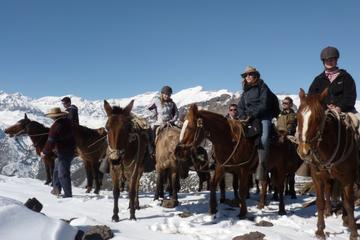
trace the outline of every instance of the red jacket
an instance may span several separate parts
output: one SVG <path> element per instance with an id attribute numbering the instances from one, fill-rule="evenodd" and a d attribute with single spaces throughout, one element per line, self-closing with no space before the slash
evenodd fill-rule
<path id="1" fill-rule="evenodd" d="M 66 154 L 74 154 L 74 153 L 76 146 L 75 139 L 73 131 L 72 124 L 71 120 L 67 118 L 60 118 L 56 120 L 50 128 L 48 138 L 44 148 L 43 151 L 44 154 L 50 154 L 55 148 L 55 150 L 59 155 Z"/>

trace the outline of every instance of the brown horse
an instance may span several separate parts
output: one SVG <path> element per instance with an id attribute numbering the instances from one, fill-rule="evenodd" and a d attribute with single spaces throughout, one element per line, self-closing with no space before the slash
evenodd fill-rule
<path id="1" fill-rule="evenodd" d="M 300 157 L 311 165 L 311 173 L 316 192 L 316 202 L 318 213 L 317 229 L 316 234 L 320 238 L 325 239 L 324 228 L 325 230 L 324 211 L 325 207 L 324 196 L 327 191 L 325 189 L 332 178 L 336 179 L 342 184 L 343 212 L 343 222 L 350 228 L 350 239 L 357 239 L 358 237 L 356 224 L 354 218 L 354 199 L 353 186 L 356 178 L 357 160 L 357 149 L 354 136 L 354 131 L 346 126 L 339 114 L 333 111 L 326 110 L 322 104 L 323 99 L 328 95 L 327 89 L 319 95 L 310 95 L 306 96 L 304 90 L 300 89 L 299 95 L 300 99 L 300 105 L 297 116 L 298 122 L 298 131 L 299 135 L 297 140 L 299 145 L 297 150 Z"/>
<path id="2" fill-rule="evenodd" d="M 172 199 L 174 203 L 174 206 L 178 204 L 178 200 L 177 193 L 180 190 L 179 181 L 180 178 L 185 179 L 188 175 L 190 165 L 190 161 L 187 159 L 182 159 L 175 156 L 175 149 L 178 143 L 179 143 L 180 129 L 176 127 L 167 126 L 160 130 L 156 140 L 156 168 L 157 178 L 156 182 L 157 184 L 154 199 L 164 198 L 164 184 L 167 180 L 170 185 Z"/>
<path id="3" fill-rule="evenodd" d="M 35 149 L 38 156 L 39 156 L 46 143 L 48 136 L 49 129 L 43 125 L 35 121 L 30 120 L 25 113 L 23 120 L 22 118 L 15 124 L 5 129 L 5 133 L 10 135 L 10 137 L 18 136 L 23 134 L 29 136 Z M 53 174 L 54 166 L 54 161 L 56 157 L 54 154 L 44 156 L 46 157 L 42 158 L 45 166 L 46 174 L 46 179 L 45 184 L 51 183 Z"/>
<path id="4" fill-rule="evenodd" d="M 134 100 L 131 101 L 125 108 L 117 107 L 118 106 L 111 107 L 109 103 L 104 99 L 104 108 L 108 118 L 106 124 L 108 140 L 107 158 L 109 159 L 110 167 L 110 173 L 112 177 L 113 188 L 114 204 L 112 220 L 118 223 L 119 219 L 118 213 L 119 211 L 118 204 L 118 200 L 120 193 L 120 181 L 123 175 L 128 183 L 129 198 L 130 218 L 135 220 L 135 209 L 139 209 L 139 201 L 138 197 L 139 181 L 144 170 L 144 158 L 148 142 L 148 135 L 147 130 L 140 127 L 134 120 L 134 116 L 130 114 L 133 106 Z"/>
<path id="5" fill-rule="evenodd" d="M 74 124 L 73 126 L 76 142 L 78 156 L 84 161 L 87 179 L 86 193 L 90 192 L 93 186 L 93 180 L 95 180 L 95 186 L 94 193 L 99 194 L 102 182 L 103 174 L 99 171 L 100 161 L 105 158 L 106 154 L 107 144 L 106 138 L 107 136 L 106 132 L 104 128 L 95 129 L 91 129 L 84 126 Z"/>
<path id="6" fill-rule="evenodd" d="M 180 137 L 180 143 L 176 150 L 178 154 L 187 149 L 191 149 L 195 150 L 206 137 L 212 142 L 214 149 L 216 164 L 215 172 L 210 185 L 210 214 L 215 214 L 217 210 L 216 192 L 216 188 L 219 182 L 224 175 L 225 171 L 236 174 L 239 178 L 240 182 L 239 188 L 240 198 L 240 211 L 239 218 L 245 218 L 247 213 L 246 201 L 246 197 L 248 189 L 248 181 L 250 172 L 249 168 L 255 168 L 257 152 L 253 139 L 248 139 L 244 137 L 242 124 L 229 121 L 221 115 L 211 112 L 203 110 L 198 110 L 197 105 L 193 103 L 190 107 L 184 123 Z"/>

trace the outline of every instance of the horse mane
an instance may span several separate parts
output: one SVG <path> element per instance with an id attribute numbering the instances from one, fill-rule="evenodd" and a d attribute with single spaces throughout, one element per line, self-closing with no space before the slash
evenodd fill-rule
<path id="1" fill-rule="evenodd" d="M 44 126 L 44 125 L 36 121 L 32 120 L 30 120 L 30 123 L 33 124 L 32 126 L 42 129 L 49 130 L 49 128 Z"/>

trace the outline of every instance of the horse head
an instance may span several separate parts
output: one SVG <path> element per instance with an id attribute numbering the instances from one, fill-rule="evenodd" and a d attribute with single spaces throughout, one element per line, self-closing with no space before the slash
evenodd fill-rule
<path id="1" fill-rule="evenodd" d="M 300 157 L 304 160 L 311 160 L 313 151 L 319 143 L 323 129 L 326 116 L 325 115 L 325 109 L 322 103 L 323 99 L 327 96 L 328 92 L 326 88 L 321 94 L 306 95 L 303 89 L 300 89 L 299 95 L 300 99 L 300 104 L 299 109 L 297 114 L 298 126 L 298 135 L 297 140 L 298 146 L 297 151 Z"/>
<path id="2" fill-rule="evenodd" d="M 128 143 L 131 139 L 130 136 L 132 125 L 131 117 L 130 113 L 134 103 L 134 99 L 124 108 L 119 107 L 117 106 L 111 107 L 109 103 L 104 99 L 104 108 L 108 118 L 105 127 L 107 131 L 108 139 L 108 144 L 107 155 L 110 160 L 121 160 L 125 156 Z"/>
<path id="3" fill-rule="evenodd" d="M 27 116 L 27 114 L 25 114 L 23 119 L 20 120 L 13 125 L 5 129 L 5 133 L 8 134 L 9 134 L 10 137 L 12 137 L 27 133 L 27 128 L 31 121 Z"/>
<path id="4" fill-rule="evenodd" d="M 192 104 L 189 109 L 180 133 L 179 143 L 176 148 L 175 151 L 176 156 L 180 158 L 184 158 L 190 154 L 197 149 L 197 148 L 202 142 L 205 138 L 206 134 L 205 133 L 204 119 L 199 116 L 198 108 L 196 104 Z"/>

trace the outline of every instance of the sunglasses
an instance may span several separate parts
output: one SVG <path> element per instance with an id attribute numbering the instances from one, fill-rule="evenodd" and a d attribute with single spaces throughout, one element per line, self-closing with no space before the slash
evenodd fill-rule
<path id="1" fill-rule="evenodd" d="M 257 75 L 257 73 L 253 72 L 246 74 L 246 76 L 251 76 L 256 77 Z"/>
<path id="2" fill-rule="evenodd" d="M 289 105 L 291 103 L 287 102 L 282 102 L 283 105 Z"/>
<path id="3" fill-rule="evenodd" d="M 237 111 L 237 109 L 229 109 L 229 111 Z"/>

